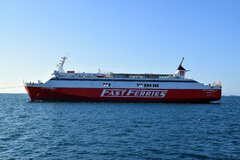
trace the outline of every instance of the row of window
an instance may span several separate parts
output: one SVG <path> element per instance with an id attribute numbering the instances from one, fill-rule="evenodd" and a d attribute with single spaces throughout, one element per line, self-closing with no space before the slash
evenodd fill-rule
<path id="1" fill-rule="evenodd" d="M 137 84 L 137 87 L 143 88 L 144 87 L 159 87 L 159 84 Z"/>
<path id="2" fill-rule="evenodd" d="M 144 88 L 149 87 L 159 87 L 159 84 L 137 84 L 137 87 L 141 88 L 146 87 Z M 106 87 L 110 87 L 111 85 L 111 83 L 103 83 L 103 86 Z"/>

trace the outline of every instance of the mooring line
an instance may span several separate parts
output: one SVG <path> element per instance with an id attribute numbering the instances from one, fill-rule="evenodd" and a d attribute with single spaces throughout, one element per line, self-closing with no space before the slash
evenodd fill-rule
<path id="1" fill-rule="evenodd" d="M 7 89 L 18 88 L 25 87 L 23 86 L 11 86 L 9 87 L 1 87 L 0 89 Z"/>

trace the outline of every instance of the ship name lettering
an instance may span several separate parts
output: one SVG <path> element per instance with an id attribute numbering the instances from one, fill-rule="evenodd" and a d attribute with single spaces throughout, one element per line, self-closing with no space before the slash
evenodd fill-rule
<path id="1" fill-rule="evenodd" d="M 101 97 L 149 97 L 149 98 L 153 97 L 160 98 L 164 98 L 166 95 L 168 90 L 144 90 L 128 89 L 130 90 L 126 89 L 103 89 L 102 94 L 101 92 Z"/>
<path id="2" fill-rule="evenodd" d="M 128 90 L 127 94 L 125 95 L 127 96 L 142 97 L 155 97 L 164 98 L 166 96 L 167 90 Z"/>
<path id="3" fill-rule="evenodd" d="M 101 94 L 101 97 L 109 97 L 113 96 L 111 97 L 116 96 L 124 96 L 124 94 L 125 94 L 127 90 L 123 89 L 104 89 Z"/>

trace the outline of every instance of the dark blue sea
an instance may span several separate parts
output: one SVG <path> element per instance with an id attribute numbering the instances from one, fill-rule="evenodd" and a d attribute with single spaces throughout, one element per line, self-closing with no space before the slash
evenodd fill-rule
<path id="1" fill-rule="evenodd" d="M 70 160 L 83 159 L 115 160 L 168 159 L 240 159 L 240 97 L 223 97 L 219 103 L 207 104 L 178 104 L 156 103 L 64 103 L 57 102 L 47 103 L 40 102 L 36 103 L 30 102 L 27 94 L 0 94 L 0 159 L 38 159 L 42 160 L 49 159 L 66 159 Z"/>

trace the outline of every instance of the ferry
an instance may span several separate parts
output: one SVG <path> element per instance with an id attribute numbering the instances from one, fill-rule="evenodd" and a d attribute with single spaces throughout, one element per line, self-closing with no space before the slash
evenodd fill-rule
<path id="1" fill-rule="evenodd" d="M 96 73 L 84 73 L 86 72 L 77 73 L 74 71 L 64 71 L 64 65 L 67 57 L 62 57 L 60 62 L 57 66 L 57 70 L 54 71 L 51 78 L 43 84 L 40 80 L 36 83 L 31 82 L 27 83 L 23 83 L 31 101 L 83 101 L 106 102 L 173 102 L 196 103 L 206 103 L 221 100 L 222 86 L 220 82 L 206 85 L 195 80 L 191 79 L 185 77 L 187 71 L 182 65 L 184 58 L 182 60 L 174 74 L 163 74 L 121 73 L 115 73 L 111 72 L 107 73 L 102 73 L 100 70 Z"/>

